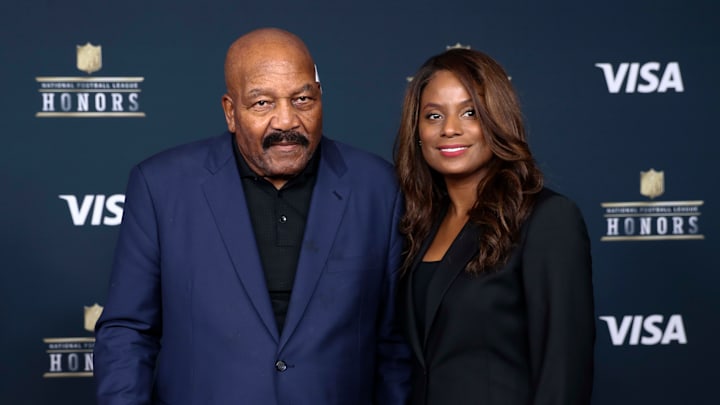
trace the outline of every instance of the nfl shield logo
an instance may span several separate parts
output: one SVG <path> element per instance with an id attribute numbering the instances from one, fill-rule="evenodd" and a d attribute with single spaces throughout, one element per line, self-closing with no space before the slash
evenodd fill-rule
<path id="1" fill-rule="evenodd" d="M 640 184 L 641 182 L 640 191 L 641 195 L 648 197 L 652 199 L 661 195 L 664 193 L 664 171 L 656 171 L 652 168 L 648 171 L 644 172 L 640 171 Z"/>
<path id="2" fill-rule="evenodd" d="M 96 303 L 89 307 L 84 305 L 84 329 L 90 332 L 94 332 L 95 325 L 97 322 L 103 310 L 103 307 Z"/>
<path id="3" fill-rule="evenodd" d="M 78 45 L 76 46 L 77 58 L 77 68 L 81 71 L 87 72 L 89 74 L 98 71 L 102 68 L 102 51 L 101 46 L 94 46 L 89 42 L 82 46 Z"/>

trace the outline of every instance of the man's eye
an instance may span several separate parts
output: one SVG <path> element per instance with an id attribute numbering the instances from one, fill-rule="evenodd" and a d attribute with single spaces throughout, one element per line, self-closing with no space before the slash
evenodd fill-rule
<path id="1" fill-rule="evenodd" d="M 311 96 L 299 96 L 295 98 L 294 97 L 293 103 L 295 107 L 303 110 L 310 109 L 315 105 L 314 103 L 315 99 Z"/>
<path id="2" fill-rule="evenodd" d="M 250 108 L 257 111 L 267 111 L 267 110 L 272 108 L 272 102 L 273 101 L 264 99 L 262 100 L 258 100 L 252 103 L 249 108 Z"/>

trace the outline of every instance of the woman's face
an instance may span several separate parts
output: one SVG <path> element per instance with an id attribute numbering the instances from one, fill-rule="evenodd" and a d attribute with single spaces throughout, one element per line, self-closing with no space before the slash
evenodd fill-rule
<path id="1" fill-rule="evenodd" d="M 478 115 L 475 110 L 472 97 L 454 74 L 448 71 L 443 70 L 435 73 L 421 94 L 419 121 L 418 125 L 422 154 L 428 165 L 444 176 L 446 181 L 453 180 L 471 181 L 477 184 L 485 173 L 487 164 L 493 156 L 483 136 Z"/>

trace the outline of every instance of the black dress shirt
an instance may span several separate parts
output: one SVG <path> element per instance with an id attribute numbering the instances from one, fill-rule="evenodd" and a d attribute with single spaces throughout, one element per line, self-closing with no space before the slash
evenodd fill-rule
<path id="1" fill-rule="evenodd" d="M 297 176 L 291 179 L 281 189 L 276 189 L 271 183 L 252 171 L 240 153 L 235 140 L 233 139 L 235 156 L 241 178 L 261 262 L 263 267 L 273 309 L 279 331 L 282 331 L 289 304 L 311 198 L 316 179 L 320 150 L 319 146 L 304 170 Z"/>

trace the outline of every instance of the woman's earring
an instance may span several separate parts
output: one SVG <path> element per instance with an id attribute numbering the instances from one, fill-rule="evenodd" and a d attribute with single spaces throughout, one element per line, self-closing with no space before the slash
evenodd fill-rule
<path id="1" fill-rule="evenodd" d="M 421 148 L 422 146 L 422 142 L 419 138 L 418 140 L 418 144 Z"/>

